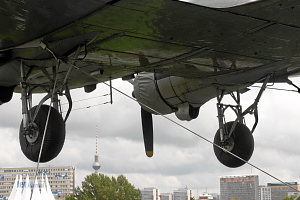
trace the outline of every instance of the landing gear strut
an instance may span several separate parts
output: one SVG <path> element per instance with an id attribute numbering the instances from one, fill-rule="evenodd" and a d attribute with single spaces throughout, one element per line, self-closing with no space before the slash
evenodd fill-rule
<path id="1" fill-rule="evenodd" d="M 47 76 L 50 79 L 51 85 L 50 89 L 45 87 L 42 88 L 48 93 L 40 102 L 36 107 L 32 107 L 32 94 L 35 89 L 43 86 L 39 85 L 35 85 L 28 83 L 27 79 L 33 69 L 31 68 L 26 72 L 23 62 L 21 60 L 21 75 L 22 81 L 20 85 L 21 89 L 22 111 L 23 119 L 20 126 L 19 139 L 21 150 L 28 159 L 35 162 L 48 162 L 57 156 L 61 150 L 63 146 L 65 138 L 65 122 L 59 112 L 58 95 L 61 91 L 61 87 L 56 87 L 54 82 L 56 78 L 57 66 L 53 67 L 52 74 L 53 72 L 53 79 L 46 70 L 42 70 Z M 54 106 L 43 105 L 44 102 L 50 98 Z M 40 152 L 41 146 L 42 148 L 41 155 Z M 69 95 L 69 92 L 65 93 Z"/>
<path id="2" fill-rule="evenodd" d="M 72 109 L 72 101 L 69 89 L 68 88 L 68 81 L 75 63 L 71 63 L 70 67 L 65 76 L 64 80 L 58 83 L 57 78 L 58 71 L 61 61 L 57 59 L 57 66 L 52 67 L 52 75 L 45 69 L 40 69 L 49 80 L 50 84 L 44 85 L 40 85 L 30 84 L 27 80 L 33 68 L 30 68 L 26 71 L 22 60 L 21 63 L 21 75 L 22 81 L 20 85 L 22 92 L 22 109 L 23 119 L 20 126 L 19 137 L 21 149 L 26 157 L 32 161 L 37 162 L 48 162 L 57 156 L 60 152 L 63 146 L 65 138 L 65 123 Z M 32 93 L 37 88 L 43 88 L 47 94 L 36 107 L 32 107 Z M 60 110 L 58 95 L 65 95 L 69 103 L 69 107 L 64 120 L 59 110 Z M 75 60 L 76 60 L 80 52 L 81 47 L 79 46 L 75 55 Z M 42 104 L 49 99 L 51 100 L 51 106 L 45 105 Z"/>
<path id="3" fill-rule="evenodd" d="M 218 160 L 223 164 L 228 167 L 234 168 L 239 167 L 245 164 L 251 157 L 253 153 L 254 149 L 254 140 L 252 134 L 256 127 L 258 123 L 258 111 L 257 106 L 270 78 L 269 74 L 264 80 L 264 82 L 253 104 L 251 105 L 243 112 L 240 103 L 240 91 L 237 91 L 236 94 L 230 93 L 231 97 L 233 98 L 237 105 L 228 105 L 221 103 L 221 102 L 226 92 L 223 89 L 218 96 L 218 101 L 217 105 L 218 113 L 219 129 L 216 134 L 214 140 L 214 152 Z M 244 123 L 244 116 L 248 114 L 254 114 L 255 120 L 254 124 L 251 131 L 247 127 Z M 235 121 L 226 123 L 224 112 L 230 107 L 235 113 L 237 117 Z"/>

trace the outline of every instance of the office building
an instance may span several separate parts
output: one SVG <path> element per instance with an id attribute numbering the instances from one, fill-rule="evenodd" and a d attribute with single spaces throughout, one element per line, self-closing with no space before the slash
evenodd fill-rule
<path id="1" fill-rule="evenodd" d="M 40 182 L 42 174 L 46 174 L 48 178 L 52 193 L 53 193 L 56 199 L 64 199 L 68 195 L 73 194 L 74 189 L 75 185 L 75 168 L 70 166 L 56 167 L 52 167 L 40 167 L 37 174 L 37 178 Z M 36 167 L 32 168 L 0 168 L 0 198 L 8 198 L 12 190 L 15 180 L 16 176 L 22 175 L 24 179 L 23 180 L 25 184 L 25 176 L 29 175 L 30 180 L 34 180 L 36 173 Z M 33 182 L 30 183 L 33 184 Z"/>
<path id="2" fill-rule="evenodd" d="M 271 188 L 264 186 L 259 186 L 259 200 L 272 200 L 271 196 L 272 198 L 271 192 Z"/>
<path id="3" fill-rule="evenodd" d="M 300 192 L 288 192 L 288 197 L 294 196 L 292 197 L 300 195 Z"/>
<path id="4" fill-rule="evenodd" d="M 162 193 L 158 196 L 160 196 L 160 200 L 173 200 L 173 196 L 172 193 Z"/>
<path id="5" fill-rule="evenodd" d="M 155 188 L 151 187 L 152 188 L 145 188 L 141 190 L 142 200 L 159 200 L 159 190 Z"/>
<path id="6" fill-rule="evenodd" d="M 300 190 L 300 184 L 299 186 L 297 182 L 289 182 L 285 183 L 269 183 L 268 182 L 267 187 L 271 189 L 272 200 L 281 200 L 285 197 L 286 197 L 291 193 L 296 192 Z"/>
<path id="7" fill-rule="evenodd" d="M 259 184 L 258 175 L 244 175 L 240 176 L 225 176 L 220 178 L 220 192 L 221 200 L 237 200 L 241 199 L 250 200 L 258 200 L 259 198 Z"/>
<path id="8" fill-rule="evenodd" d="M 213 195 L 213 200 L 220 200 L 220 194 L 218 193 L 211 193 L 212 197 Z"/>
<path id="9" fill-rule="evenodd" d="M 177 190 L 174 190 L 174 200 L 185 200 L 189 199 L 188 200 L 192 197 L 191 190 L 192 189 L 183 188 L 181 188 Z"/>

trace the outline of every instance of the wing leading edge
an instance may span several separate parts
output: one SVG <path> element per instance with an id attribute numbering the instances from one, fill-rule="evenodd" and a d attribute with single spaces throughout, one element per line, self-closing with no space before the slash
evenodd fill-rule
<path id="1" fill-rule="evenodd" d="M 47 44 L 57 52 L 58 56 L 65 58 L 72 55 L 78 45 L 85 45 L 81 52 L 82 60 L 77 61 L 77 66 L 89 74 L 100 71 L 97 76 L 99 81 L 103 81 L 124 76 L 141 71 L 150 71 L 164 74 L 194 78 L 203 78 L 255 68 L 280 62 L 284 62 L 293 69 L 298 65 L 299 47 L 298 35 L 300 31 L 299 26 L 299 3 L 295 0 L 284 1 L 276 0 L 263 1 L 232 8 L 224 9 L 209 8 L 176 1 L 162 0 L 149 1 L 123 0 L 109 5 L 100 3 L 96 6 L 92 6 L 95 10 L 89 11 L 90 15 L 81 14 L 67 18 L 75 20 L 67 26 L 52 31 L 51 25 L 61 17 L 67 15 L 72 15 L 72 10 L 65 13 L 58 10 L 57 16 L 53 20 L 49 19 L 50 28 L 27 37 L 24 31 L 20 33 L 21 42 L 11 44 L 17 45 L 7 51 L 3 50 L 2 55 L 9 54 L 9 59 L 4 60 L 0 69 L 0 83 L 10 85 L 14 82 L 19 82 L 19 63 L 21 59 L 27 67 L 35 66 L 35 69 L 53 66 L 53 56 L 36 44 L 41 41 Z M 79 87 L 95 81 L 83 74 L 74 72 L 70 80 L 71 88 Z M 32 81 L 36 83 L 44 83 L 49 80 L 38 72 L 33 74 Z M 141 65 L 139 61 L 141 56 L 149 61 L 147 65 Z M 29 46 L 15 47 L 26 41 L 32 41 Z M 56 2 L 51 2 L 50 12 L 60 4 Z M 81 5 L 78 0 L 73 6 L 73 12 Z M 29 27 L 40 25 L 41 21 L 33 21 Z M 15 78 L 8 78 L 2 76 L 7 71 Z M 62 67 L 61 74 L 66 73 L 66 68 Z M 26 11 L 30 17 L 30 8 Z M 3 45 L 2 50 L 9 46 Z M 23 17 L 25 21 L 31 19 Z M 45 16 L 46 11 L 41 11 Z M 273 13 L 277 13 L 275 17 Z"/>

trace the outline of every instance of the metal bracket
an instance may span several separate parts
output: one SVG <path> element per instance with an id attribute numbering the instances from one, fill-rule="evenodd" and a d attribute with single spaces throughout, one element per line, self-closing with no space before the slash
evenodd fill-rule
<path id="1" fill-rule="evenodd" d="M 82 46 L 78 46 L 76 53 L 75 51 L 74 60 L 70 64 L 70 66 L 67 72 L 63 81 L 57 86 L 57 76 L 59 67 L 61 63 L 61 59 L 57 59 L 57 65 L 52 68 L 52 77 L 45 69 L 41 69 L 41 70 L 51 83 L 50 90 L 46 90 L 47 94 L 42 99 L 37 106 L 32 117 L 29 111 L 32 107 L 31 99 L 33 90 L 38 87 L 44 87 L 42 86 L 32 85 L 26 82 L 32 70 L 31 68 L 26 74 L 23 61 L 21 61 L 21 67 L 20 65 L 21 75 L 21 81 L 20 86 L 22 90 L 21 95 L 22 105 L 23 125 L 23 129 L 31 129 L 31 127 L 34 127 L 34 122 L 41 107 L 44 102 L 50 99 L 55 109 L 59 110 L 60 104 L 58 99 L 58 95 L 62 96 L 64 91 L 69 104 L 69 107 L 66 115 L 64 121 L 66 122 L 67 118 L 68 118 L 72 108 L 72 100 L 70 92 L 68 86 L 68 81 L 70 78 L 73 69 L 76 63 L 76 61 L 80 53 Z"/>
<path id="2" fill-rule="evenodd" d="M 294 86 L 297 90 L 299 94 L 300 92 L 300 88 L 291 81 L 292 80 L 287 79 L 287 82 L 288 84 Z"/>
<path id="3" fill-rule="evenodd" d="M 240 91 L 236 91 L 236 95 L 233 94 L 235 93 L 230 93 L 231 97 L 233 98 L 236 103 L 236 105 L 230 105 L 222 104 L 221 102 L 225 94 L 225 92 L 223 89 L 221 92 L 217 97 L 218 103 L 217 102 L 218 118 L 219 123 L 220 137 L 221 141 L 224 142 L 230 138 L 238 122 L 244 123 L 244 117 L 248 114 L 254 114 L 255 120 L 255 122 L 252 128 L 251 133 L 253 133 L 258 123 L 258 104 L 262 95 L 265 90 L 267 86 L 267 84 L 272 74 L 268 74 L 265 78 L 262 86 L 253 104 L 252 104 L 244 111 L 242 111 L 242 107 L 240 103 Z M 237 117 L 236 118 L 231 128 L 231 130 L 225 130 L 224 125 L 226 121 L 225 119 L 225 115 L 224 114 L 227 109 L 227 108 L 231 108 L 235 113 Z M 218 94 L 219 92 L 220 92 L 218 89 Z"/>
<path id="4" fill-rule="evenodd" d="M 28 85 L 26 83 L 27 75 L 25 75 L 25 73 L 24 64 L 22 60 L 21 62 L 20 68 L 21 74 L 21 81 L 20 86 L 22 91 L 21 92 L 22 107 L 23 123 L 23 128 L 27 127 L 27 126 L 29 122 L 29 116 L 28 108 L 29 101 L 27 100 L 32 99 L 28 97 L 32 94 L 28 95 Z"/>
<path id="5" fill-rule="evenodd" d="M 242 110 L 242 106 L 240 104 L 240 91 L 236 91 L 236 94 L 232 93 L 230 93 L 230 95 L 234 100 L 236 103 L 236 105 L 232 105 L 226 104 L 221 103 L 222 100 L 225 94 L 225 92 L 223 89 L 220 94 L 219 93 L 217 99 L 218 101 L 217 105 L 218 115 L 219 127 L 220 133 L 220 137 L 221 141 L 226 141 L 231 135 L 236 125 L 236 122 L 233 126 L 233 129 L 228 132 L 228 130 L 225 130 L 225 126 L 224 125 L 226 122 L 224 112 L 229 108 L 234 111 L 237 117 L 237 121 L 243 122 Z"/>

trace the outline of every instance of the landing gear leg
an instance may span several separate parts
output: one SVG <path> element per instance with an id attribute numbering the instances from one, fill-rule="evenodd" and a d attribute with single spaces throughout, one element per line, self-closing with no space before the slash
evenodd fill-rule
<path id="1" fill-rule="evenodd" d="M 34 69 L 36 70 L 40 70 L 49 81 L 46 85 L 29 84 L 28 78 L 35 67 L 29 67 L 25 68 L 23 61 L 21 60 L 21 80 L 22 98 L 21 96 L 22 104 L 22 109 L 23 119 L 20 128 L 19 136 L 21 148 L 26 157 L 35 162 L 48 162 L 57 156 L 61 150 L 65 139 L 65 123 L 72 109 L 72 100 L 68 86 L 68 82 L 71 76 L 72 71 L 75 66 L 83 45 L 80 44 L 75 52 L 73 52 L 74 58 L 70 59 L 63 57 L 63 59 L 58 58 L 52 50 L 44 43 L 40 42 L 40 47 L 51 53 L 56 61 L 57 65 L 52 67 L 52 74 L 45 68 Z M 37 88 L 42 88 L 47 94 L 36 107 L 32 107 L 31 101 L 32 93 Z M 68 110 L 64 119 L 59 111 L 60 106 L 58 99 L 58 95 L 65 95 L 69 104 Z M 63 72 L 59 72 L 59 68 L 62 61 L 70 65 L 65 75 L 64 80 L 58 82 L 57 75 L 60 74 L 60 76 Z M 50 106 L 43 105 L 48 99 L 52 100 Z"/>
<path id="2" fill-rule="evenodd" d="M 81 50 L 82 46 L 79 45 L 76 52 L 74 52 L 74 58 L 71 60 L 63 59 L 66 63 L 70 64 L 68 71 L 66 73 L 64 80 L 59 83 L 57 81 L 57 75 L 59 72 L 59 67 L 62 61 L 55 56 L 54 52 L 49 49 L 44 43 L 41 43 L 41 47 L 49 51 L 53 56 L 57 62 L 57 65 L 52 68 L 52 75 L 44 68 L 40 69 L 49 80 L 49 84 L 47 86 L 41 85 L 30 84 L 27 80 L 33 68 L 30 68 L 26 73 L 22 60 L 21 63 L 21 76 L 22 80 L 21 84 L 22 94 L 22 109 L 23 119 L 20 128 L 19 136 L 21 148 L 26 157 L 35 162 L 48 162 L 57 156 L 61 150 L 63 146 L 65 138 L 65 123 L 72 109 L 72 100 L 68 86 L 68 82 Z M 38 87 L 43 89 L 48 93 L 40 102 L 37 106 L 33 107 L 32 108 L 31 99 L 33 91 Z M 69 103 L 69 107 L 64 120 L 59 110 L 59 106 L 58 95 L 65 95 Z M 47 99 L 51 99 L 52 106 L 42 105 Z"/>
<path id="3" fill-rule="evenodd" d="M 217 146 L 214 145 L 214 151 L 217 158 L 221 163 L 228 167 L 234 168 L 239 167 L 245 164 L 251 157 L 253 153 L 254 149 L 254 140 L 252 134 L 256 127 L 258 122 L 258 115 L 257 106 L 262 94 L 265 89 L 270 78 L 269 74 L 265 79 L 263 85 L 258 94 L 253 104 L 248 107 L 243 113 L 242 111 L 242 107 L 240 104 L 240 93 L 238 90 L 235 95 L 234 93 L 230 93 L 231 97 L 236 101 L 236 105 L 228 105 L 221 103 L 223 98 L 225 94 L 225 91 L 219 91 L 217 107 L 218 113 L 219 129 L 215 135 L 214 142 Z M 255 122 L 251 132 L 244 123 L 244 116 L 247 114 L 254 114 Z M 230 107 L 235 113 L 237 117 L 235 121 L 230 122 L 226 123 L 224 112 Z M 223 149 L 219 148 L 218 146 L 222 147 Z M 233 154 L 237 156 L 233 156 Z M 228 153 L 231 152 L 232 154 Z"/>
<path id="4" fill-rule="evenodd" d="M 22 80 L 21 84 L 22 94 L 21 101 L 22 99 L 22 109 L 23 119 L 20 126 L 19 138 L 21 149 L 25 156 L 30 160 L 36 162 L 47 162 L 51 160 L 57 156 L 61 150 L 63 146 L 65 137 L 65 124 L 63 119 L 57 108 L 58 107 L 56 103 L 54 103 L 55 108 L 46 105 L 42 105 L 49 97 L 51 92 L 54 91 L 49 91 L 45 98 L 42 100 L 38 106 L 32 107 L 31 98 L 32 100 L 32 92 L 35 88 L 35 86 L 32 86 L 26 82 L 30 71 L 30 69 L 26 76 L 23 64 L 21 62 L 21 74 Z M 40 151 L 41 147 L 43 148 L 40 156 Z M 58 97 L 55 93 L 54 97 Z"/>

